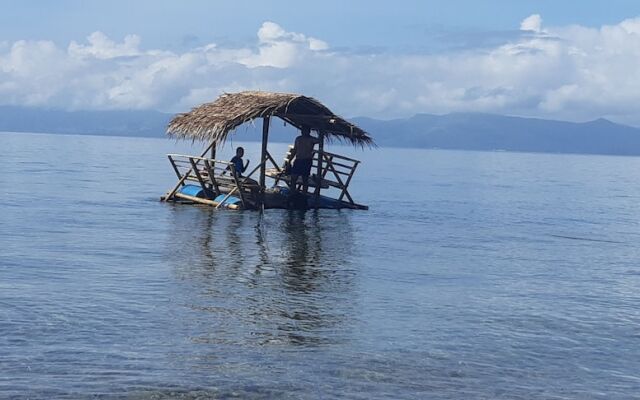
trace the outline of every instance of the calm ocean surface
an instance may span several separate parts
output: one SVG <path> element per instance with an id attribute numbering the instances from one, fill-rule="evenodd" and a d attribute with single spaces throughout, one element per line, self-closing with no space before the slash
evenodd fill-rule
<path id="1" fill-rule="evenodd" d="M 176 180 L 165 153 L 201 151 L 199 146 L 156 139 L 1 133 L 0 216 L 0 398 L 124 398 L 141 399 L 233 397 L 243 398 L 562 399 L 640 399 L 640 158 L 593 156 L 383 149 L 349 152 L 364 161 L 353 182 L 354 199 L 370 206 L 370 211 L 240 212 L 162 203 L 157 200 Z M 259 143 L 244 143 L 252 163 L 258 160 Z M 279 160 L 287 145 L 272 145 L 272 152 Z"/>

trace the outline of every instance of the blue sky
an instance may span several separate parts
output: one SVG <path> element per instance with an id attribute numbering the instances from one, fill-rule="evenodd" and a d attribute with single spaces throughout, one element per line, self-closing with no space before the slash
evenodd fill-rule
<path id="1" fill-rule="evenodd" d="M 5 40 L 46 39 L 61 44 L 80 39 L 97 30 L 115 39 L 133 33 L 140 35 L 145 46 L 167 48 L 181 46 L 186 38 L 196 39 L 204 43 L 213 41 L 248 42 L 254 40 L 256 29 L 265 21 L 275 21 L 289 30 L 319 37 L 337 46 L 354 47 L 384 47 L 388 49 L 412 47 L 424 48 L 423 42 L 435 34 L 454 33 L 476 33 L 515 30 L 521 20 L 532 14 L 541 14 L 547 24 L 555 26 L 575 24 L 592 27 L 617 23 L 624 19 L 640 15 L 640 0 L 575 0 L 571 1 L 547 0 L 448 0 L 362 1 L 326 0 L 322 2 L 280 1 L 135 0 L 88 1 L 84 0 L 4 0 L 0 20 L 0 37 Z"/>
<path id="2" fill-rule="evenodd" d="M 0 103 L 66 109 L 156 109 L 173 113 L 212 99 L 224 91 L 255 89 L 300 92 L 318 97 L 346 116 L 364 115 L 395 119 L 421 112 L 440 113 L 463 111 L 487 112 L 582 121 L 603 117 L 640 126 L 640 74 L 640 0 L 589 1 L 507 0 L 468 1 L 344 1 L 328 0 L 321 3 L 285 1 L 91 1 L 69 0 L 47 1 L 3 1 L 0 19 Z"/>

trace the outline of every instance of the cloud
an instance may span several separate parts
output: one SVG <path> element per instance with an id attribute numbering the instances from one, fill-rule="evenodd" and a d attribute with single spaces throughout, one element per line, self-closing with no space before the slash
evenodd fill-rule
<path id="1" fill-rule="evenodd" d="M 328 44 L 316 38 L 311 38 L 299 33 L 288 32 L 275 23 L 267 21 L 262 25 L 257 34 L 259 41 L 259 50 L 258 54 L 252 54 L 238 61 L 249 67 L 268 67 L 285 68 L 293 66 L 295 63 L 303 61 L 309 51 L 320 51 L 328 49 Z"/>
<path id="2" fill-rule="evenodd" d="M 140 54 L 139 46 L 141 41 L 139 36 L 135 35 L 129 35 L 125 37 L 123 44 L 118 44 L 107 37 L 104 33 L 97 31 L 88 36 L 89 45 L 82 45 L 72 41 L 69 46 L 68 51 L 70 55 L 76 57 L 94 57 L 100 59 L 106 59 L 127 56 L 135 56 Z"/>
<path id="3" fill-rule="evenodd" d="M 542 22 L 542 17 L 538 14 L 534 14 L 522 20 L 520 27 L 521 30 L 526 31 L 541 32 Z"/>
<path id="4" fill-rule="evenodd" d="M 505 35 L 504 40 L 490 47 L 467 48 L 429 54 L 376 52 L 372 53 L 332 49 L 326 42 L 301 33 L 291 32 L 273 22 L 264 22 L 257 32 L 257 39 L 253 46 L 227 47 L 212 43 L 177 52 L 144 48 L 142 40 L 136 34 L 117 40 L 97 31 L 82 42 L 71 42 L 65 49 L 49 41 L 20 41 L 0 44 L 0 103 L 74 109 L 158 109 L 172 112 L 185 110 L 199 103 L 212 100 L 223 91 L 266 90 L 306 93 L 324 101 L 336 111 L 346 116 L 363 115 L 393 118 L 421 112 L 442 113 L 461 111 L 490 112 L 563 119 L 584 120 L 606 117 L 640 126 L 640 45 L 640 18 L 627 19 L 617 24 L 591 28 L 577 25 L 547 28 L 538 14 L 526 18 L 520 23 L 521 35 Z"/>

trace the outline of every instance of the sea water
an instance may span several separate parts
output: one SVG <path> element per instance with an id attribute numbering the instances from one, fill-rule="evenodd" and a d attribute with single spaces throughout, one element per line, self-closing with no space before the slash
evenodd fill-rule
<path id="1" fill-rule="evenodd" d="M 158 202 L 177 180 L 164 153 L 199 153 L 200 146 L 159 139 L 1 133 L 0 188 L 0 398 L 294 398 L 399 398 L 617 399 L 640 398 L 640 158 L 624 157 L 396 149 L 380 148 L 366 152 L 328 145 L 328 150 L 362 159 L 350 190 L 355 200 L 371 207 L 368 211 L 345 210 L 240 212 Z M 254 167 L 258 162 L 259 144 L 242 142 Z M 277 160 L 285 153 L 286 143 L 269 147 Z M 230 143 L 220 156 L 230 158 L 237 143 Z"/>

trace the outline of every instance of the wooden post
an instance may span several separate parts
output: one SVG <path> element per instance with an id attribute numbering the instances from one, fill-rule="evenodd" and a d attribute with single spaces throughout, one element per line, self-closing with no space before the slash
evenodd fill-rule
<path id="1" fill-rule="evenodd" d="M 344 196 L 346 195 L 351 204 L 355 204 L 353 200 L 348 192 L 348 187 L 357 167 L 359 163 L 360 162 L 355 162 L 345 183 L 344 184 L 344 188 L 341 193 L 338 199 L 339 200 L 341 201 Z"/>
<path id="2" fill-rule="evenodd" d="M 181 180 L 182 176 L 179 171 L 179 170 L 174 161 L 171 155 L 168 155 L 168 159 L 169 159 L 172 166 L 179 180 L 180 178 Z"/>
<path id="3" fill-rule="evenodd" d="M 267 157 L 267 149 L 270 117 L 266 115 L 263 119 L 262 141 L 261 160 L 260 175 L 259 179 L 260 191 L 260 205 L 263 205 L 265 196 L 264 194 L 265 190 L 266 165 Z"/>
<path id="4" fill-rule="evenodd" d="M 318 162 L 316 175 L 315 200 L 315 207 L 318 208 L 319 206 L 319 200 L 323 174 L 322 173 L 322 167 L 324 156 L 324 131 L 318 131 L 318 137 L 319 141 L 318 148 Z"/>
<path id="5" fill-rule="evenodd" d="M 215 142 L 212 142 L 203 152 L 201 155 L 201 157 L 205 157 L 207 152 L 212 148 L 215 147 Z"/>
<path id="6" fill-rule="evenodd" d="M 219 186 L 215 178 L 215 170 L 211 165 L 208 160 L 204 160 L 205 169 L 206 169 L 209 179 L 215 192 L 215 194 L 217 197 L 220 193 L 220 191 Z"/>
<path id="7" fill-rule="evenodd" d="M 244 209 L 246 209 L 246 206 L 244 196 L 244 192 L 243 194 L 244 189 L 238 178 L 238 173 L 235 169 L 235 165 L 234 164 L 231 168 L 232 175 L 241 200 L 241 203 Z M 231 190 L 225 199 L 226 200 L 233 192 L 233 190 Z"/>
<path id="8" fill-rule="evenodd" d="M 215 142 L 212 142 L 211 151 L 211 156 L 210 158 L 215 161 L 213 161 L 213 167 L 215 170 L 215 166 L 216 150 L 216 146 Z"/>
<path id="9" fill-rule="evenodd" d="M 192 166 L 192 170 L 195 174 L 197 179 L 201 186 L 205 194 L 208 198 L 212 196 L 211 195 L 210 191 L 207 187 L 205 181 L 199 171 L 196 163 L 192 157 L 189 157 L 189 160 Z"/>

